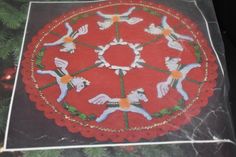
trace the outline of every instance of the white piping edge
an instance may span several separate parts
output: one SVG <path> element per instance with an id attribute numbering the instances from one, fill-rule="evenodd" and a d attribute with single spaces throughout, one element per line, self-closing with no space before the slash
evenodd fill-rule
<path id="1" fill-rule="evenodd" d="M 181 144 L 201 144 L 218 143 L 216 144 L 223 143 L 230 143 L 234 145 L 236 145 L 236 143 L 228 139 L 219 139 L 215 140 L 197 140 L 181 141 L 177 141 L 159 142 L 151 142 L 133 143 L 128 143 L 110 144 L 104 144 L 88 145 L 72 146 L 68 146 L 50 147 L 45 147 L 27 148 L 18 148 L 10 149 L 6 149 L 4 150 L 8 152 L 15 151 L 27 151 L 40 150 L 65 149 L 83 148 L 90 148 L 107 147 L 124 146 L 138 146 L 143 145 L 141 146 L 152 145 L 164 145 Z"/>
<path id="2" fill-rule="evenodd" d="M 202 11 L 199 7 L 196 0 L 194 0 L 194 3 L 196 7 L 202 16 L 204 20 L 206 25 L 207 31 L 209 38 L 211 46 L 216 56 L 218 63 L 219 63 L 222 74 L 224 77 L 224 69 L 221 63 L 220 59 L 216 50 L 213 44 L 210 31 L 208 23 L 205 17 L 203 12 Z"/>
<path id="3" fill-rule="evenodd" d="M 21 63 L 21 58 L 22 60 L 24 46 L 26 34 L 27 29 L 28 25 L 30 11 L 31 9 L 31 4 L 33 3 L 29 2 L 29 5 L 27 15 L 26 22 L 24 30 L 23 38 L 21 46 L 20 55 L 18 62 L 17 70 L 16 75 L 14 82 L 14 85 L 12 94 L 9 108 L 7 122 L 5 135 L 4 139 L 3 150 L 7 149 L 6 148 L 7 140 L 9 129 L 10 120 L 11 114 L 13 103 L 13 99 L 15 95 L 16 86 L 19 75 L 19 71 Z"/>

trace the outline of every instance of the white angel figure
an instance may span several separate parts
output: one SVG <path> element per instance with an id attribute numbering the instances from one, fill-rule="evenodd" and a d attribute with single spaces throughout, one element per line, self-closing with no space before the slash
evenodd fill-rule
<path id="1" fill-rule="evenodd" d="M 83 26 L 80 27 L 77 31 L 73 31 L 73 29 L 67 21 L 65 24 L 65 26 L 67 30 L 67 34 L 63 36 L 58 40 L 54 42 L 48 43 L 44 43 L 44 46 L 52 46 L 61 45 L 64 47 L 59 50 L 62 52 L 67 52 L 74 53 L 74 52 L 76 48 L 76 46 L 74 42 L 75 39 L 80 36 L 88 33 L 88 26 L 87 24 Z"/>
<path id="2" fill-rule="evenodd" d="M 162 18 L 161 26 L 155 26 L 155 24 L 154 23 L 150 24 L 148 28 L 144 31 L 154 35 L 163 35 L 168 41 L 168 46 L 171 48 L 181 51 L 183 51 L 184 48 L 183 47 L 179 41 L 180 40 L 186 40 L 191 41 L 195 40 L 191 37 L 184 35 L 179 34 L 174 31 L 173 28 L 170 27 L 167 22 L 167 18 L 168 17 L 164 16 Z"/>
<path id="3" fill-rule="evenodd" d="M 134 9 L 135 11 L 135 7 L 131 7 L 127 12 L 120 14 L 105 14 L 99 11 L 97 11 L 97 15 L 98 15 L 104 19 L 105 20 L 101 22 L 99 21 L 96 23 L 99 25 L 99 29 L 102 30 L 104 30 L 110 27 L 113 23 L 118 22 L 125 22 L 131 25 L 137 24 L 138 23 L 144 20 L 141 18 L 135 17 L 131 17 L 130 19 L 129 15 L 133 12 Z"/>
<path id="4" fill-rule="evenodd" d="M 138 89 L 129 93 L 126 98 L 110 98 L 108 95 L 104 94 L 100 94 L 93 98 L 89 100 L 88 101 L 93 104 L 99 105 L 107 103 L 108 107 L 96 120 L 96 122 L 101 122 L 105 120 L 110 114 L 116 111 L 131 112 L 137 113 L 143 115 L 147 120 L 151 120 L 152 118 L 150 114 L 146 111 L 140 107 L 137 106 L 140 105 L 140 101 L 142 101 L 147 102 L 148 100 L 142 88 L 140 88 Z"/>
<path id="5" fill-rule="evenodd" d="M 157 97 L 160 98 L 164 97 L 168 92 L 169 90 L 169 86 L 172 86 L 175 82 L 176 86 L 176 89 L 181 95 L 186 102 L 189 98 L 188 95 L 182 86 L 182 81 L 185 79 L 188 72 L 194 68 L 201 67 L 201 65 L 197 63 L 189 64 L 185 66 L 182 69 L 180 64 L 177 64 L 182 60 L 179 58 L 174 58 L 166 57 L 165 59 L 165 63 L 167 67 L 171 73 L 169 77 L 168 77 L 166 81 L 158 83 L 157 86 Z"/>
<path id="6" fill-rule="evenodd" d="M 57 84 L 59 85 L 61 93 L 60 94 L 58 98 L 57 97 L 57 102 L 61 102 L 67 94 L 68 89 L 73 88 L 75 88 L 77 93 L 78 92 L 79 92 L 87 86 L 90 85 L 90 82 L 87 80 L 81 77 L 72 77 L 68 72 L 66 69 L 66 68 L 68 65 L 68 61 L 62 59 L 56 58 L 54 60 L 55 64 L 58 69 L 54 71 L 52 70 L 37 70 L 37 73 L 40 74 L 48 74 L 56 78 Z"/>

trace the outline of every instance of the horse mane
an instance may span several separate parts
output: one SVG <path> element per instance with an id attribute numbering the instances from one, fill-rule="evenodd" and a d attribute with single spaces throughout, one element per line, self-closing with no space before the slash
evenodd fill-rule
<path id="1" fill-rule="evenodd" d="M 76 82 L 80 80 L 84 83 L 85 87 L 86 86 L 90 85 L 90 81 L 89 81 L 82 77 L 74 77 L 73 81 L 74 79 Z"/>
<path id="2" fill-rule="evenodd" d="M 165 60 L 165 64 L 170 71 L 176 70 L 179 65 L 178 62 L 179 64 L 180 58 L 176 58 L 166 57 Z"/>

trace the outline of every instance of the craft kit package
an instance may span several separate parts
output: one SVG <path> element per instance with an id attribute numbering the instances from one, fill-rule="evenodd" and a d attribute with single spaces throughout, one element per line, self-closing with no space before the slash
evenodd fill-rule
<path id="1" fill-rule="evenodd" d="M 228 89 L 227 74 L 225 63 L 224 48 L 211 0 L 157 0 L 153 1 L 137 0 L 112 0 L 110 1 L 52 1 L 30 2 L 22 47 L 22 51 L 10 108 L 4 146 L 3 151 L 15 151 L 41 149 L 132 146 L 145 145 L 144 148 L 153 145 L 159 145 L 163 148 L 172 145 L 180 147 L 182 151 L 170 152 L 176 156 L 232 157 L 236 155 L 234 149 L 235 141 L 228 100 Z"/>

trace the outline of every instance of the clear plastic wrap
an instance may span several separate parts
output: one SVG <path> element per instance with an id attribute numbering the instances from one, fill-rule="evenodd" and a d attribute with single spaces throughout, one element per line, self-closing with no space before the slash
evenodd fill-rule
<path id="1" fill-rule="evenodd" d="M 179 145 L 183 151 L 185 156 L 234 156 L 234 134 L 228 102 L 228 92 L 229 86 L 225 62 L 224 47 L 211 0 L 161 0 L 155 1 L 123 0 L 102 1 L 43 2 L 31 2 L 26 27 L 23 43 L 21 61 L 18 69 L 16 82 L 8 122 L 4 151 L 64 148 L 117 146 L 134 145 L 171 145 Z M 179 156 L 177 151 L 175 156 Z M 71 86 L 75 88 L 70 90 Z"/>

